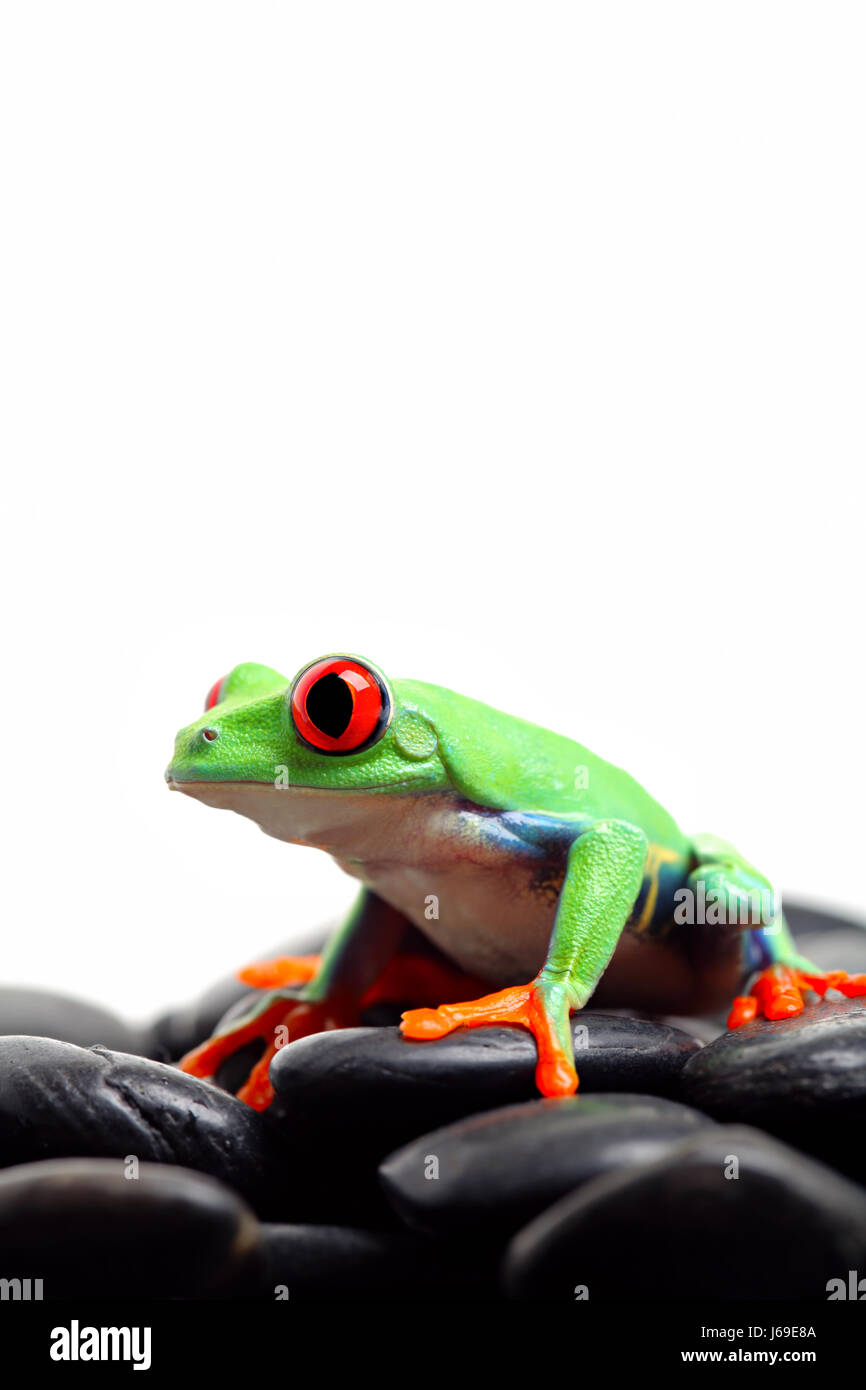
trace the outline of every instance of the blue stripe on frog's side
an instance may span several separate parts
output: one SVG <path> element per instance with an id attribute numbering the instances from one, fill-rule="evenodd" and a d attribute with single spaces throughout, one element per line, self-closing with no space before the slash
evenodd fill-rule
<path id="1" fill-rule="evenodd" d="M 773 963 L 774 957 L 767 937 L 763 927 L 742 931 L 742 958 L 744 975 L 749 975 L 767 968 Z"/>
<path id="2" fill-rule="evenodd" d="M 500 852 L 512 859 L 521 858 L 538 867 L 533 880 L 533 891 L 555 902 L 562 887 L 568 854 L 572 844 L 592 822 L 535 813 L 492 810 L 464 801 L 459 813 L 462 834 L 494 853 Z M 676 863 L 656 863 L 649 865 L 628 924 L 629 928 L 651 936 L 671 927 L 675 892 L 685 881 L 690 866 L 680 861 Z"/>

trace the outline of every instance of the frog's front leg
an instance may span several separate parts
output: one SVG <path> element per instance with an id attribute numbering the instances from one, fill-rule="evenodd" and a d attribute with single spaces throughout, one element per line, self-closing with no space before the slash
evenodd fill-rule
<path id="1" fill-rule="evenodd" d="M 587 1003 L 610 960 L 640 891 L 648 848 L 645 833 L 625 821 L 607 820 L 592 824 L 572 843 L 546 960 L 535 980 L 468 1002 L 408 1011 L 403 1016 L 402 1031 L 407 1038 L 424 1041 L 440 1038 L 458 1028 L 498 1024 L 521 1026 L 534 1034 L 538 1052 L 536 1083 L 544 1096 L 571 1095 L 578 1087 L 569 1014 Z"/>
<path id="2" fill-rule="evenodd" d="M 269 988 L 242 1016 L 233 1019 L 225 1029 L 189 1053 L 178 1064 L 183 1071 L 203 1079 L 213 1078 L 222 1063 L 246 1044 L 261 1038 L 265 1049 L 237 1094 L 255 1109 L 265 1109 L 274 1097 L 268 1074 L 271 1060 L 283 1043 L 321 1031 L 357 1023 L 360 1001 L 393 955 L 409 925 L 405 916 L 371 891 L 364 888 L 347 918 L 329 941 L 321 958 L 307 957 L 284 958 L 242 971 L 247 981 L 261 987 L 288 980 L 300 982 L 292 987 Z"/>

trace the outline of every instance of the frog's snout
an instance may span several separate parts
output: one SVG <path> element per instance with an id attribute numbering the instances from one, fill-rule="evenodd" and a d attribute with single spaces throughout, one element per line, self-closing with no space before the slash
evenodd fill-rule
<path id="1" fill-rule="evenodd" d="M 172 759 L 164 774 L 165 779 L 171 790 L 185 790 L 184 784 L 207 779 L 209 769 L 208 751 L 218 743 L 220 738 L 220 729 L 215 723 L 189 731 L 185 730 L 178 734 Z"/>

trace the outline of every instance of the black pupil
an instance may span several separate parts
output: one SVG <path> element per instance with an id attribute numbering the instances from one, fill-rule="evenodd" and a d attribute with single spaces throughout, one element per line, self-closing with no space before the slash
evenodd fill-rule
<path id="1" fill-rule="evenodd" d="M 349 686 L 341 677 L 334 673 L 330 673 L 319 679 L 311 688 L 306 699 L 306 713 L 314 725 L 324 734 L 335 739 L 344 734 L 351 720 L 353 709 L 352 695 Z"/>

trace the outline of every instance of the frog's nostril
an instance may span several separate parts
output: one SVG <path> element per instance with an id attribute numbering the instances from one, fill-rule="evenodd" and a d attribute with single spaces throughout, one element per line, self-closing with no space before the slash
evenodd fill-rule
<path id="1" fill-rule="evenodd" d="M 219 735 L 218 730 L 212 727 L 207 727 L 202 730 L 202 736 L 207 742 L 212 742 L 218 739 Z"/>

